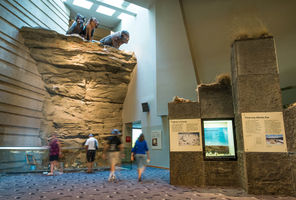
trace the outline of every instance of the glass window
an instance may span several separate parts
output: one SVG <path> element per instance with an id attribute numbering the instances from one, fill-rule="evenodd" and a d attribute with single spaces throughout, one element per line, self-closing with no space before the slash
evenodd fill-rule
<path id="1" fill-rule="evenodd" d="M 232 159 L 236 159 L 235 140 L 234 135 L 233 120 L 231 119 L 220 119 L 218 120 L 203 120 L 203 129 L 204 151 L 205 159 L 221 159 L 225 158 Z"/>

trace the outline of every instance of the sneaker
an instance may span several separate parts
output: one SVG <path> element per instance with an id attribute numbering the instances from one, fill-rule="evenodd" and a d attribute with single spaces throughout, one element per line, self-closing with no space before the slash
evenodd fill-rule
<path id="1" fill-rule="evenodd" d="M 48 173 L 47 176 L 53 176 L 53 173 Z"/>
<path id="2" fill-rule="evenodd" d="M 113 176 L 109 177 L 108 181 L 111 182 L 117 181 L 116 180 L 116 179 L 115 175 L 111 175 Z"/>

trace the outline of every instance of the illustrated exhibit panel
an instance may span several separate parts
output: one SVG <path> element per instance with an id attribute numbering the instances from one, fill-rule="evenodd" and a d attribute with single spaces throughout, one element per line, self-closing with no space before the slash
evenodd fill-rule
<path id="1" fill-rule="evenodd" d="M 152 149 L 160 149 L 162 148 L 161 143 L 161 130 L 152 130 L 151 135 L 151 139 Z"/>
<path id="2" fill-rule="evenodd" d="M 173 120 L 170 120 L 170 151 L 202 151 L 201 138 L 201 119 L 177 119 Z"/>
<path id="3" fill-rule="evenodd" d="M 259 113 L 242 113 L 243 132 L 245 152 L 287 152 L 287 148 L 285 134 L 283 118 L 282 112 L 261 112 Z"/>
<path id="4" fill-rule="evenodd" d="M 230 158 L 234 158 L 236 157 L 235 148 L 234 138 L 233 121 L 232 119 L 228 119 L 222 120 L 224 119 L 218 120 L 203 120 L 203 131 L 204 135 L 205 153 L 205 157 L 207 158 L 220 157 Z"/>

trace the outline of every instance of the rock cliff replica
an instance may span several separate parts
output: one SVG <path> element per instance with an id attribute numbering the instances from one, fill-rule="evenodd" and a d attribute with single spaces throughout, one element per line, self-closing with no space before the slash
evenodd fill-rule
<path id="1" fill-rule="evenodd" d="M 60 34 L 54 31 L 38 28 L 31 28 L 23 27 L 20 31 L 24 39 L 24 43 L 30 50 L 31 56 L 37 61 L 38 70 L 41 75 L 44 82 L 44 86 L 47 92 L 43 105 L 43 112 L 44 118 L 42 121 L 40 134 L 43 139 L 44 145 L 49 134 L 53 132 L 57 132 L 64 146 L 77 147 L 81 147 L 81 145 L 90 132 L 99 138 L 108 135 L 113 128 L 121 130 L 122 126 L 122 106 L 126 95 L 131 73 L 136 65 L 136 59 L 134 54 L 121 51 L 111 47 L 102 46 L 98 43 L 87 42 L 76 36 L 68 36 Z"/>

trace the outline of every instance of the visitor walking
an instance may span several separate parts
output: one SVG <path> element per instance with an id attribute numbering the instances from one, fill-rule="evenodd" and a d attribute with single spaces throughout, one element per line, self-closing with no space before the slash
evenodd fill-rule
<path id="1" fill-rule="evenodd" d="M 108 152 L 108 158 L 110 166 L 110 172 L 109 176 L 108 181 L 116 181 L 115 169 L 116 165 L 121 163 L 121 156 L 123 156 L 122 151 L 123 153 L 123 146 L 120 137 L 121 133 L 116 129 L 113 129 L 112 132 L 112 136 L 107 137 L 106 139 L 107 141 L 104 150 L 103 154 L 103 158 L 106 158 L 106 152 Z"/>
<path id="2" fill-rule="evenodd" d="M 46 174 L 50 176 L 54 175 L 54 168 L 57 167 L 58 167 L 58 161 L 62 154 L 61 153 L 61 147 L 59 141 L 58 141 L 56 133 L 54 133 L 53 135 L 52 133 L 51 141 L 49 143 L 49 153 L 50 169 L 50 173 Z M 62 173 L 62 168 L 60 168 L 60 173 Z"/>
<path id="3" fill-rule="evenodd" d="M 141 134 L 137 140 L 134 147 L 132 149 L 131 157 L 131 161 L 132 161 L 136 160 L 138 171 L 138 180 L 139 182 L 142 181 L 142 175 L 148 162 L 150 162 L 150 156 L 148 148 L 147 142 L 146 142 L 143 134 Z"/>

